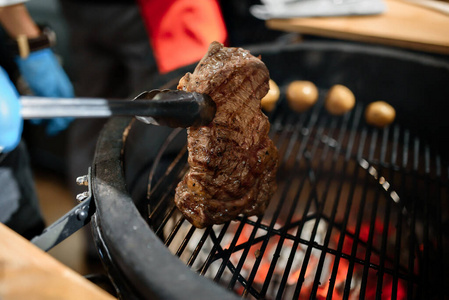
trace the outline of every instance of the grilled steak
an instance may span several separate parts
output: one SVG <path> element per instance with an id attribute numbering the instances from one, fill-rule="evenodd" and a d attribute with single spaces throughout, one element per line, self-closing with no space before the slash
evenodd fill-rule
<path id="1" fill-rule="evenodd" d="M 269 71 L 260 59 L 253 56 L 246 50 L 239 48 L 227 48 L 217 42 L 210 44 L 209 50 L 196 67 L 193 73 L 187 73 L 179 82 L 178 89 L 207 94 L 213 99 L 217 107 L 215 118 L 208 126 L 192 127 L 188 128 L 188 161 L 190 169 L 176 188 L 175 202 L 178 208 L 193 225 L 200 228 L 213 224 L 219 224 L 236 218 L 239 214 L 256 215 L 263 213 L 276 187 L 276 175 L 278 164 L 278 152 L 268 135 L 270 125 L 267 117 L 262 113 L 260 100 L 267 94 L 269 87 Z"/>

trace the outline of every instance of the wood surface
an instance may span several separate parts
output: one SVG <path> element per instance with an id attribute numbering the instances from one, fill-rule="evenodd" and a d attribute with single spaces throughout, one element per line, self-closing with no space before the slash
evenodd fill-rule
<path id="1" fill-rule="evenodd" d="M 107 300 L 116 299 L 109 294 L 74 271 L 64 265 L 4 225 L 0 223 L 0 299 L 5 300 L 21 300 L 25 299 L 48 300 L 56 299 L 61 300 L 77 300 L 84 299 Z"/>
<path id="2" fill-rule="evenodd" d="M 268 28 L 284 31 L 295 32 L 333 38 L 388 45 L 428 52 L 443 54 L 449 54 L 449 14 L 402 0 L 384 0 L 388 9 L 383 14 L 366 16 L 324 17 L 306 18 L 276 19 L 268 20 L 266 23 Z"/>

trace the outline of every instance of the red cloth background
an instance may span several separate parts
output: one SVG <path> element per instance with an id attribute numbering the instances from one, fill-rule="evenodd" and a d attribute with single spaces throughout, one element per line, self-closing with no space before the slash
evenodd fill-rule
<path id="1" fill-rule="evenodd" d="M 225 44 L 227 37 L 227 33 L 220 7 L 217 0 L 138 0 L 146 28 L 148 32 L 156 61 L 160 72 L 165 73 L 175 69 L 195 62 L 202 58 L 207 51 L 210 43 L 214 40 Z"/>

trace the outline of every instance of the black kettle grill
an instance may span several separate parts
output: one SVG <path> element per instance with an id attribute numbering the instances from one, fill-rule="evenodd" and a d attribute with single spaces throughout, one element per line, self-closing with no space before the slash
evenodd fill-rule
<path id="1" fill-rule="evenodd" d="M 91 178 L 92 192 L 96 210 L 91 222 L 99 254 L 121 298 L 126 299 L 234 299 L 240 297 L 255 299 L 351 298 L 375 299 L 444 299 L 449 281 L 449 262 L 448 135 L 449 64 L 447 60 L 423 54 L 377 46 L 329 41 L 309 41 L 291 45 L 264 45 L 250 49 L 252 54 L 260 55 L 283 92 L 290 81 L 309 80 L 319 86 L 320 96 L 318 103 L 309 111 L 299 114 L 290 110 L 283 95 L 273 112 L 269 113 L 271 124 L 270 136 L 279 150 L 281 164 L 278 179 L 279 187 L 264 215 L 256 217 L 239 216 L 235 221 L 199 230 L 187 222 L 173 204 L 174 189 L 188 168 L 185 130 L 146 125 L 129 118 L 114 118 L 109 121 L 98 140 Z M 340 117 L 330 115 L 323 107 L 325 93 L 333 84 L 344 84 L 354 92 L 358 103 L 352 111 Z M 396 121 L 387 128 L 377 129 L 365 123 L 364 109 L 368 103 L 377 100 L 388 101 L 396 110 Z M 195 66 L 191 66 L 172 73 L 161 79 L 166 88 L 175 88 L 179 78 Z"/>

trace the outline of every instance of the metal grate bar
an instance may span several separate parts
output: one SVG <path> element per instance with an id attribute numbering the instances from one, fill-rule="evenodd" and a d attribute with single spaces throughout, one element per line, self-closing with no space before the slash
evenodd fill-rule
<path id="1" fill-rule="evenodd" d="M 169 182 L 169 186 L 164 188 L 164 193 L 159 196 L 159 200 L 152 210 L 150 210 L 149 220 L 151 220 L 155 214 L 156 216 L 160 210 L 164 209 L 163 204 L 165 204 L 167 199 L 173 197 L 174 190 L 177 184 L 182 177 L 188 169 L 188 167 L 182 159 L 186 153 L 186 147 L 184 147 L 182 151 L 181 151 L 170 165 L 167 171 L 161 178 L 157 183 L 154 189 L 149 192 L 149 197 L 153 197 L 156 192 L 156 188 L 160 186 L 162 189 L 163 185 L 159 184 L 168 178 L 175 179 L 170 181 Z M 176 210 L 175 205 L 173 201 L 169 201 L 169 206 L 164 210 L 166 211 L 162 220 L 162 221 L 156 229 L 154 233 L 159 234 Z M 150 185 L 151 183 L 151 174 L 150 176 Z"/>
<path id="2" fill-rule="evenodd" d="M 369 178 L 368 173 L 365 173 L 365 179 L 362 193 L 362 197 L 359 212 L 357 216 L 357 221 L 355 233 L 355 238 L 353 242 L 351 253 L 351 257 L 356 257 L 357 248 L 362 224 L 363 214 L 365 207 L 367 199 Z M 351 284 L 353 276 L 354 266 L 354 260 L 350 260 L 347 274 L 345 284 L 343 298 L 348 298 L 349 296 Z M 375 144 L 377 137 L 377 130 L 371 136 L 371 141 L 369 146 L 368 161 L 372 161 L 374 156 L 375 148 Z M 362 135 L 367 136 L 367 129 L 363 127 L 362 131 Z M 360 143 L 359 153 L 363 151 L 364 145 Z M 363 297 L 364 293 L 360 292 L 361 297 Z M 368 244 L 366 247 L 368 248 Z"/>
<path id="3" fill-rule="evenodd" d="M 297 123 L 304 124 L 306 117 L 304 114 L 299 116 L 299 122 L 298 119 L 298 114 L 283 114 L 277 114 L 276 118 L 271 122 L 272 124 L 270 131 L 270 136 L 274 144 L 277 145 L 279 144 L 279 141 L 285 141 L 290 133 L 297 137 L 297 133 L 293 131 L 294 127 L 288 124 Z M 280 152 L 279 154 L 280 158 L 282 156 Z M 282 124 L 285 123 L 285 125 Z M 276 111 L 275 114 L 276 116 Z"/>
<path id="4" fill-rule="evenodd" d="M 396 219 L 397 221 L 395 225 L 396 231 L 396 235 L 394 253 L 393 269 L 394 271 L 392 279 L 392 300 L 398 299 L 397 298 L 399 279 L 399 273 L 401 248 L 402 228 L 402 223 L 403 209 L 397 209 Z M 400 138 L 400 131 L 398 126 L 395 126 L 394 131 L 393 143 L 394 142 L 393 148 L 394 150 L 392 154 L 391 161 L 394 166 L 397 161 L 398 149 L 398 145 Z M 401 182 L 400 190 L 400 194 L 404 196 L 405 180 L 405 176 L 404 172 L 401 172 L 401 177 L 400 184 Z M 402 198 L 400 201 L 403 202 Z M 405 166 L 402 167 L 405 169 Z M 394 177 L 392 180 L 394 181 Z M 392 168 L 389 169 L 392 170 Z M 400 204 L 403 205 L 403 203 Z"/>
<path id="5" fill-rule="evenodd" d="M 346 227 L 350 212 L 350 208 L 351 208 L 356 179 L 357 179 L 360 168 L 356 168 L 356 173 L 353 177 L 353 181 L 352 185 L 351 190 L 348 196 L 348 202 L 346 208 L 345 214 L 343 218 L 344 222 L 341 228 L 341 233 L 339 238 L 337 251 L 338 255 L 335 256 L 334 264 L 329 282 L 329 288 L 326 299 L 332 299 L 332 296 L 337 276 L 339 265 L 340 259 L 344 243 L 345 237 L 348 233 L 346 231 Z M 361 137 L 359 143 L 359 147 L 357 153 L 357 161 L 360 161 L 362 157 L 363 145 L 364 147 L 366 136 L 366 131 L 362 131 Z M 353 239 L 353 246 L 357 244 L 356 240 L 357 242 L 359 232 L 356 229 Z M 350 263 L 354 263 L 355 254 L 353 253 L 350 257 Z M 353 270 L 349 267 L 348 272 L 350 272 Z M 358 128 L 355 125 L 354 128 Z M 363 211 L 363 205 L 361 209 Z"/>
<path id="6" fill-rule="evenodd" d="M 446 256 L 440 251 L 441 262 L 437 263 L 432 257 L 436 252 L 434 247 L 437 246 L 441 237 L 441 224 L 439 223 L 441 211 L 436 208 L 440 206 L 439 197 L 436 197 L 439 193 L 441 186 L 436 182 L 432 182 L 430 174 L 431 172 L 431 154 L 430 148 L 426 145 L 424 148 L 424 155 L 426 179 L 423 181 L 425 188 L 423 215 L 423 248 L 422 255 L 423 259 L 422 266 L 423 280 L 422 285 L 428 288 L 427 289 L 426 294 L 439 299 L 444 299 L 443 289 L 438 287 L 446 286 L 443 279 L 445 266 L 444 259 Z M 438 167 L 435 165 L 436 173 L 438 175 Z M 435 161 L 435 163 L 439 161 L 438 156 Z M 430 239 L 434 237 L 434 242 Z"/>
<path id="7" fill-rule="evenodd" d="M 155 206 L 149 208 L 149 216 L 148 220 L 151 227 L 151 221 L 153 217 L 161 213 L 161 210 L 167 209 L 162 205 L 167 203 L 165 200 L 170 196 L 180 179 L 186 171 L 188 167 L 185 163 L 183 159 L 186 154 L 186 148 L 184 147 L 169 166 L 167 170 L 157 183 L 155 185 L 153 189 L 148 192 L 148 198 L 151 204 L 151 199 L 158 198 L 158 203 L 152 204 Z M 174 211 L 170 211 L 164 218 L 165 222 L 163 222 L 156 231 L 158 233 L 160 229 L 164 226 L 169 217 Z M 149 186 L 151 185 L 152 177 L 155 170 L 150 172 Z M 160 189 L 163 189 L 162 195 L 161 193 Z M 170 202 L 170 205 L 174 206 L 174 204 Z"/>
<path id="8" fill-rule="evenodd" d="M 293 239 L 295 237 L 288 234 L 288 230 L 292 228 L 290 225 L 291 220 L 296 209 L 296 205 L 299 204 L 297 200 L 303 189 L 306 181 L 305 180 L 306 174 L 304 174 L 303 180 L 302 180 L 296 192 L 292 202 L 286 222 L 288 222 L 279 230 L 278 234 L 280 238 L 277 244 L 270 267 L 261 290 L 261 295 L 265 296 L 268 289 L 269 284 L 271 283 L 271 279 L 274 273 L 275 268 L 277 261 L 280 256 L 280 252 L 284 241 L 287 238 Z M 305 211 L 309 211 L 312 202 L 311 198 L 306 205 Z"/>
<path id="9" fill-rule="evenodd" d="M 164 212 L 159 212 L 162 210 L 166 210 L 162 223 L 159 226 L 155 231 L 157 235 L 172 215 L 175 209 L 173 202 L 169 202 L 170 207 L 168 209 L 162 206 L 167 202 L 166 200 L 172 192 L 180 179 L 187 170 L 188 168 L 185 162 L 185 158 L 187 154 L 187 148 L 183 147 L 176 157 L 170 164 L 163 176 L 158 180 L 154 186 L 151 185 L 156 172 L 156 168 L 159 164 L 164 150 L 169 146 L 169 142 L 173 141 L 176 136 L 182 131 L 180 130 L 174 130 L 169 136 L 167 141 L 163 146 L 163 151 L 160 151 L 155 159 L 152 169 L 149 174 L 147 198 L 149 199 L 152 206 L 148 208 L 149 212 L 149 216 L 148 221 L 150 226 L 154 228 L 154 224 L 151 224 L 153 217 Z M 157 203 L 153 204 L 151 199 L 158 199 Z M 164 191 L 161 195 L 160 189 Z"/>
<path id="10" fill-rule="evenodd" d="M 331 237 L 331 234 L 334 227 L 338 207 L 340 202 L 341 194 L 343 187 L 345 176 L 340 176 L 340 182 L 335 196 L 331 213 L 329 220 L 325 237 L 323 245 L 324 248 L 328 248 Z M 353 122 L 350 131 L 350 135 L 348 140 L 344 162 L 342 169 L 341 174 L 345 174 L 346 173 L 354 144 L 356 129 L 358 128 L 362 109 L 362 107 L 358 106 L 355 111 Z M 317 293 L 320 282 L 324 264 L 326 256 L 326 252 L 322 250 L 319 260 L 315 276 L 311 294 L 314 295 Z M 353 193 L 356 185 L 357 177 L 354 175 L 351 186 L 352 192 L 349 194 Z M 349 216 L 349 212 L 352 201 L 352 197 L 350 194 L 349 198 L 347 210 L 347 213 Z M 349 121 L 349 114 L 346 114 L 343 125 L 346 129 L 347 124 Z M 354 171 L 357 171 L 359 169 L 356 164 L 354 167 Z M 329 289 L 329 291 L 331 294 L 333 290 Z M 342 227 L 346 229 L 346 224 Z M 345 235 L 342 232 L 341 235 Z"/>
<path id="11" fill-rule="evenodd" d="M 227 256 L 230 251 L 222 249 L 220 245 L 223 238 L 228 228 L 229 222 L 224 225 L 218 238 L 215 237 L 215 233 L 212 229 L 211 234 L 211 238 L 214 244 L 214 247 L 210 253 L 204 265 L 201 269 L 201 275 L 204 275 L 208 268 L 211 264 L 214 259 L 219 259 Z M 244 277 L 239 274 L 238 273 L 238 280 L 242 285 L 244 287 L 248 287 L 251 294 L 257 298 L 260 298 L 258 292 L 248 285 Z M 228 260 L 227 264 L 227 268 L 229 269 L 231 273 L 236 273 L 235 268 L 232 263 Z M 220 254 L 216 255 L 216 253 L 217 252 Z"/>
<path id="12" fill-rule="evenodd" d="M 240 271 L 244 264 L 245 260 L 253 242 L 256 233 L 259 228 L 262 219 L 259 217 L 257 222 L 253 225 L 253 229 L 249 240 L 239 261 L 237 268 L 232 270 L 233 276 L 227 287 L 232 289 L 235 284 L 237 278 L 242 278 L 240 275 Z M 230 265 L 229 260 L 231 254 L 236 252 L 237 245 L 229 246 L 229 256 L 223 262 L 221 266 Z M 248 290 L 252 290 L 252 284 L 253 278 L 250 276 L 248 280 L 244 282 L 240 281 L 245 288 L 244 294 L 248 292 Z M 282 130 L 280 139 L 287 139 L 287 135 Z M 246 218 L 241 220 L 241 225 L 245 223 L 249 224 L 248 223 Z M 279 211 L 282 206 L 283 202 L 279 201 L 278 206 Z M 235 237 L 240 237 L 241 232 L 235 233 Z M 254 267 L 257 271 L 257 262 Z M 263 256 L 263 252 L 261 248 L 261 257 Z M 276 140 L 277 135 L 272 139 Z M 269 234 L 266 235 L 269 236 Z"/>
<path id="13" fill-rule="evenodd" d="M 431 217 L 429 208 L 432 204 L 432 200 L 430 196 L 429 189 L 430 184 L 428 180 L 424 180 L 425 187 L 424 189 L 426 194 L 424 200 L 427 202 L 422 209 L 423 216 L 422 237 L 422 264 L 420 264 L 421 272 L 423 274 L 421 283 L 424 288 L 423 291 L 426 295 L 434 294 L 435 292 L 431 290 L 431 285 L 429 281 L 429 269 L 436 273 L 438 272 L 438 266 L 429 266 L 430 262 L 429 255 L 429 248 L 431 247 L 429 237 L 429 222 Z M 425 145 L 424 150 L 424 170 L 425 174 L 430 175 L 430 168 L 429 164 L 430 158 L 429 148 Z"/>
<path id="14" fill-rule="evenodd" d="M 434 209 L 432 210 L 434 214 L 431 219 L 434 223 L 435 240 L 437 257 L 443 257 L 443 262 L 446 261 L 446 263 L 437 264 L 437 268 L 439 269 L 439 277 L 437 275 L 436 286 L 441 288 L 435 289 L 440 293 L 437 295 L 441 300 L 444 295 L 444 290 L 440 287 L 443 287 L 447 281 L 446 274 L 447 258 L 444 260 L 446 256 L 444 250 L 443 237 L 442 226 L 442 222 L 441 217 L 443 210 L 441 203 L 443 197 L 441 195 L 443 189 L 441 173 L 441 158 L 437 155 L 435 162 L 435 172 L 438 179 L 435 184 L 436 191 L 435 192 L 435 196 Z M 449 183 L 446 179 L 445 184 Z"/>
<path id="15" fill-rule="evenodd" d="M 312 191 L 309 196 L 302 216 L 300 220 L 296 234 L 293 239 L 294 243 L 290 252 L 284 273 L 281 280 L 278 290 L 277 294 L 277 298 L 282 297 L 283 292 L 285 288 L 287 281 L 288 275 L 290 272 L 295 253 L 300 241 L 300 232 L 302 232 L 304 226 L 306 221 L 308 220 L 307 216 L 309 212 L 311 206 L 314 199 Z M 307 139 L 301 144 L 301 149 L 297 154 L 295 158 L 295 166 L 299 163 L 305 151 L 306 146 L 308 143 L 310 135 L 307 135 Z M 301 193 L 304 186 L 306 173 L 301 184 L 295 195 L 294 200 L 295 202 L 299 201 L 299 196 Z M 319 144 L 317 138 L 311 149 L 312 157 L 307 156 L 308 158 L 307 163 L 313 158 L 313 154 L 316 153 L 316 150 Z M 322 122 L 318 125 L 317 136 L 321 136 L 324 129 L 324 123 Z M 266 292 L 269 283 L 265 282 L 263 289 Z M 315 123 L 318 116 L 318 114 L 316 111 L 312 116 L 316 117 L 314 121 Z M 283 229 L 286 231 L 289 229 L 288 222 Z M 275 250 L 279 252 L 279 249 Z M 288 235 L 284 233 L 285 236 Z"/>
<path id="16" fill-rule="evenodd" d="M 199 254 L 206 241 L 207 240 L 209 235 L 212 230 L 212 228 L 210 225 L 204 232 L 197 246 L 196 246 L 189 259 L 187 262 L 187 264 L 190 268 L 192 266 Z"/>
<path id="17" fill-rule="evenodd" d="M 287 223 L 281 228 L 280 233 L 280 237 L 271 263 L 261 291 L 261 295 L 265 295 L 274 272 L 275 267 L 279 256 L 280 249 L 287 234 L 287 230 L 290 229 L 289 223 L 298 201 L 293 201 L 292 206 L 289 211 L 289 215 L 287 218 Z M 296 156 L 296 158 L 302 157 L 304 155 L 307 143 L 309 139 L 309 135 L 307 133 L 306 138 L 301 144 L 301 146 Z M 298 188 L 294 197 L 294 199 L 298 199 L 301 192 L 304 186 L 307 174 L 304 174 L 302 178 L 301 183 Z M 281 207 L 279 207 L 270 225 L 270 232 L 274 232 L 274 226 L 278 218 Z M 287 197 L 289 184 L 288 184 L 282 195 L 283 202 Z M 308 124 L 313 126 L 316 121 L 317 112 L 316 110 L 312 116 L 316 116 L 311 120 L 314 123 Z M 262 247 L 265 253 L 265 249 L 268 244 L 269 239 L 265 239 L 264 243 Z M 294 172 L 290 172 L 289 181 L 291 181 L 295 175 Z M 299 159 L 295 159 L 294 169 L 299 163 Z M 307 205 L 306 211 L 308 211 L 311 204 L 310 200 Z M 288 152 L 289 154 L 292 152 Z"/>
<path id="18" fill-rule="evenodd" d="M 210 232 L 210 236 L 213 242 L 213 246 L 211 250 L 202 267 L 200 267 L 198 271 L 200 275 L 204 275 L 213 261 L 215 253 L 218 251 L 220 244 L 223 239 L 228 228 L 230 224 L 230 222 L 226 222 L 222 228 L 218 237 L 215 236 L 215 232 L 213 230 Z"/>
<path id="19" fill-rule="evenodd" d="M 176 207 L 174 203 L 170 203 L 170 205 L 167 209 L 166 213 L 165 213 L 162 221 L 160 225 L 154 230 L 157 236 L 158 235 L 159 235 L 168 222 L 172 217 L 176 211 L 177 208 Z"/>
<path id="20" fill-rule="evenodd" d="M 291 138 L 287 147 L 286 150 L 285 154 L 282 156 L 283 158 L 282 164 L 284 164 L 290 156 L 293 150 L 295 144 L 298 140 L 299 136 L 303 131 L 304 127 L 305 116 L 303 113 L 300 117 L 299 121 L 297 122 Z M 301 150 L 299 153 L 303 153 Z M 304 130 L 307 131 L 307 130 L 308 129 Z"/>
<path id="21" fill-rule="evenodd" d="M 192 225 L 190 229 L 183 240 L 178 249 L 175 255 L 179 257 L 180 257 L 185 249 L 191 238 L 196 230 L 196 227 Z"/>
<path id="22" fill-rule="evenodd" d="M 299 294 L 303 284 L 305 277 L 306 270 L 309 262 L 312 250 L 312 247 L 309 246 L 306 251 L 303 261 L 300 273 L 296 287 L 295 286 L 294 297 L 295 299 L 299 297 Z M 341 146 L 340 146 L 346 130 L 347 124 L 344 122 L 338 137 L 337 143 L 337 147 L 332 158 L 331 167 L 331 176 L 328 177 L 326 185 L 328 187 L 330 183 L 335 174 L 334 170 L 335 170 L 337 163 L 337 159 L 340 154 Z M 321 200 L 318 204 L 319 215 L 315 222 L 314 226 L 312 230 L 310 241 L 314 241 L 317 232 L 322 213 L 324 209 L 329 189 L 326 189 L 322 195 Z M 323 167 L 325 158 L 330 147 L 326 144 L 321 157 L 319 164 L 319 173 L 323 172 Z M 336 119 L 332 119 L 330 128 L 330 132 L 329 136 L 332 136 L 336 126 Z M 313 189 L 316 193 L 317 182 L 315 181 L 313 184 Z"/>
<path id="23" fill-rule="evenodd" d="M 390 222 L 391 205 L 392 203 L 389 198 L 385 198 L 386 206 L 384 217 L 383 225 L 383 229 L 381 241 L 381 249 L 379 265 L 380 267 L 378 273 L 378 277 L 376 290 L 376 294 L 379 298 L 382 294 L 383 290 L 383 284 L 385 264 L 386 257 L 387 239 L 389 230 Z M 383 139 L 381 151 L 381 162 L 385 162 L 386 158 L 387 145 L 389 133 L 389 128 L 387 127 L 383 132 Z M 389 181 L 391 177 L 391 168 L 387 172 Z M 383 170 L 379 171 L 383 173 Z"/>
<path id="24" fill-rule="evenodd" d="M 248 243 L 243 252 L 239 260 L 238 264 L 234 273 L 228 285 L 228 289 L 232 290 L 233 289 L 236 282 L 238 276 L 244 264 L 251 247 L 253 244 L 255 237 L 256 234 L 260 226 L 261 221 L 262 217 L 258 216 L 256 223 L 254 224 L 253 229 L 248 240 Z M 251 282 L 247 282 L 248 285 L 251 285 Z"/>
<path id="25" fill-rule="evenodd" d="M 436 234 L 435 232 L 437 247 L 437 257 L 445 257 L 444 254 L 443 234 L 442 229 L 442 219 L 441 215 L 443 210 L 442 207 L 442 198 L 441 194 L 443 187 L 441 182 L 441 160 L 440 156 L 436 156 L 436 175 L 440 180 L 437 184 L 436 191 L 436 206 L 435 208 L 437 212 L 435 218 L 435 228 Z M 440 265 L 440 273 L 441 275 L 437 277 L 437 286 L 441 287 L 445 285 L 444 284 L 446 278 L 445 269 L 445 265 L 444 263 Z M 443 293 L 441 290 L 440 296 Z"/>
<path id="26" fill-rule="evenodd" d="M 409 147 L 410 143 L 410 133 L 407 129 L 404 134 L 403 149 L 403 155 L 402 166 L 404 171 L 402 173 L 401 171 L 402 179 L 402 191 L 405 192 L 406 186 L 406 174 L 405 170 L 407 169 L 408 165 L 408 156 L 410 149 Z M 409 299 L 413 299 L 413 283 L 408 282 L 407 291 L 407 298 Z M 412 259 L 410 256 L 414 254 L 411 252 L 415 250 L 413 248 L 409 250 L 409 260 Z M 397 256 L 398 256 L 397 260 L 399 261 L 400 249 L 398 249 L 397 252 Z M 413 270 L 409 270 L 409 276 L 413 276 Z M 410 209 L 407 210 L 408 216 L 410 216 L 409 211 Z M 400 218 L 402 219 L 402 214 Z"/>
<path id="27" fill-rule="evenodd" d="M 269 226 L 266 228 L 267 232 L 263 239 L 263 242 L 259 250 L 259 254 L 251 271 L 248 281 L 251 285 L 254 280 L 261 262 L 263 256 L 265 252 L 271 237 L 273 235 L 277 232 L 274 228 L 275 225 L 281 210 L 284 203 L 287 198 L 287 194 L 289 190 L 292 179 L 293 174 L 291 174 L 288 179 L 285 187 L 283 190 L 282 196 L 278 202 L 277 208 L 273 216 Z M 266 291 L 264 287 L 269 278 L 273 275 L 274 267 L 273 267 L 276 263 L 278 257 L 275 255 L 273 259 L 266 277 L 265 282 L 262 288 L 261 293 L 263 297 Z M 246 289 L 243 294 L 244 295 L 248 294 L 247 293 Z"/>
<path id="28" fill-rule="evenodd" d="M 287 196 L 288 189 L 292 181 L 295 174 L 290 171 L 290 174 L 288 174 L 286 182 L 286 186 L 279 201 L 278 205 L 267 230 L 267 234 L 262 244 L 260 249 L 260 253 L 256 260 L 249 277 L 248 282 L 249 286 L 251 286 L 253 282 L 269 241 L 281 209 L 284 202 Z M 311 135 L 305 135 L 295 158 L 294 166 L 297 166 L 306 149 L 307 142 Z M 318 113 L 319 105 L 315 105 L 312 115 L 306 128 L 314 128 L 316 122 L 318 118 Z M 266 277 L 271 277 L 273 271 L 269 271 Z M 243 296 L 247 295 L 248 291 L 246 288 L 243 292 Z M 262 289 L 262 296 L 266 292 Z M 300 119 L 300 123 L 302 123 L 303 119 Z M 300 136 L 294 136 L 297 138 Z"/>
<path id="29" fill-rule="evenodd" d="M 172 131 L 169 135 L 164 142 L 155 158 L 151 169 L 149 173 L 148 179 L 147 194 L 147 198 L 149 199 L 151 195 L 151 192 L 153 192 L 155 188 L 155 187 L 152 186 L 152 182 L 156 172 L 156 169 L 160 162 L 163 155 L 169 146 L 182 130 L 182 128 L 177 128 Z M 156 185 L 156 187 L 161 185 L 162 180 L 163 178 L 162 177 Z M 168 168 L 165 173 L 166 176 L 170 171 L 170 168 Z M 185 146 L 180 152 L 184 152 L 187 150 Z M 180 155 L 179 153 L 178 156 Z"/>
<path id="30" fill-rule="evenodd" d="M 375 227 L 375 224 L 377 216 L 378 207 L 380 199 L 380 190 L 376 188 L 374 198 L 373 205 L 370 217 L 370 222 L 368 238 L 368 242 L 367 249 L 365 253 L 365 260 L 360 291 L 361 296 L 365 297 L 368 280 L 369 264 L 371 257 L 373 245 L 373 239 Z M 377 140 L 378 130 L 376 129 L 373 133 L 373 139 Z M 378 174 L 381 174 L 381 166 L 379 166 L 379 170 Z"/>
<path id="31" fill-rule="evenodd" d="M 410 213 L 411 217 L 410 222 L 410 232 L 415 232 L 416 228 L 416 213 L 417 191 L 417 177 L 413 175 L 412 180 L 413 194 L 411 198 L 410 209 Z M 417 248 L 416 238 L 414 234 L 411 234 L 409 241 L 409 259 L 408 264 L 410 273 L 413 273 L 415 260 L 415 252 Z M 413 167 L 413 174 L 418 174 L 419 154 L 419 141 L 416 139 L 414 139 L 414 148 L 412 165 Z M 408 289 L 407 294 L 411 300 L 412 299 L 413 291 L 413 284 L 408 283 Z M 419 288 L 422 289 L 422 287 Z"/>
<path id="32" fill-rule="evenodd" d="M 177 182 L 177 180 L 173 180 L 171 184 L 168 187 L 165 193 L 160 196 L 160 202 L 159 200 L 155 206 L 150 210 L 149 217 L 150 222 L 154 216 L 158 215 L 158 213 L 162 213 L 162 209 L 163 210 L 167 208 L 162 205 L 165 204 L 166 199 L 170 198 L 170 195 L 173 191 L 176 186 Z M 183 174 L 184 172 L 183 173 L 182 171 L 177 174 Z M 180 179 L 180 175 L 175 177 Z M 174 204 L 171 204 L 172 208 L 174 207 Z M 159 226 L 158 230 L 159 229 L 164 226 Z"/>
<path id="33" fill-rule="evenodd" d="M 295 226 L 290 226 L 291 220 L 293 216 L 295 210 L 298 203 L 298 201 L 294 200 L 291 205 L 288 216 L 287 215 L 286 224 L 277 232 L 280 238 L 277 244 L 275 252 L 266 277 L 261 291 L 261 295 L 265 296 L 276 266 L 278 258 L 280 257 L 280 252 L 285 238 L 289 236 L 287 231 Z M 302 191 L 306 181 L 307 174 L 304 174 L 302 178 L 301 182 L 297 190 L 293 199 L 299 199 L 299 196 Z M 311 199 L 307 203 L 305 211 L 308 212 L 310 208 L 311 204 Z M 283 199 L 287 197 L 288 190 L 286 189 L 282 196 Z M 304 153 L 305 146 L 303 149 L 298 153 Z M 307 145 L 304 141 L 302 145 Z M 299 161 L 295 161 L 295 164 L 299 163 Z M 290 235 L 292 240 L 294 237 Z M 271 230 L 274 231 L 273 227 Z"/>
<path id="34" fill-rule="evenodd" d="M 219 281 L 225 269 L 225 268 L 229 261 L 231 254 L 232 254 L 237 243 L 242 231 L 245 224 L 246 217 L 246 215 L 240 223 L 237 230 L 236 231 L 232 241 L 228 248 L 228 250 L 223 258 L 223 260 L 215 277 L 214 276 L 214 281 L 217 282 Z"/>
<path id="35" fill-rule="evenodd" d="M 177 222 L 172 231 L 168 236 L 164 242 L 164 243 L 167 247 L 170 246 L 171 243 L 185 220 L 184 216 L 183 218 L 182 216 Z"/>

